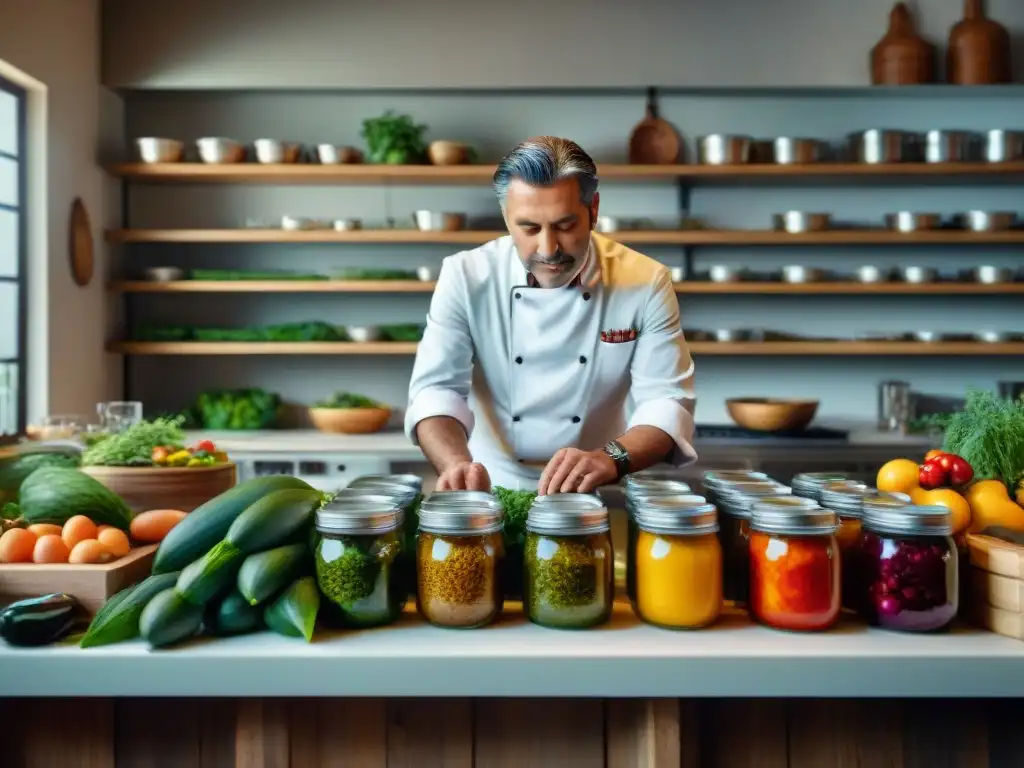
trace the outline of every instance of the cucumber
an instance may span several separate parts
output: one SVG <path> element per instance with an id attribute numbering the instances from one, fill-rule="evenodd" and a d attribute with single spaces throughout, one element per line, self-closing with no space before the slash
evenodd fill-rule
<path id="1" fill-rule="evenodd" d="M 173 586 L 179 576 L 179 571 L 165 574 L 152 575 L 138 584 L 128 587 L 111 597 L 97 613 L 79 643 L 82 648 L 94 647 L 129 640 L 139 635 L 140 617 L 144 609 L 155 595 Z"/>
<path id="2" fill-rule="evenodd" d="M 235 519 L 225 537 L 225 541 L 248 555 L 286 544 L 309 528 L 322 499 L 321 493 L 315 490 L 287 489 L 270 493 L 251 505 Z"/>
<path id="3" fill-rule="evenodd" d="M 133 514 L 123 499 L 97 480 L 77 469 L 65 467 L 45 466 L 32 471 L 20 486 L 17 507 L 21 521 L 25 524 L 48 523 L 63 525 L 69 518 L 83 514 L 98 525 L 109 525 L 128 532 Z"/>
<path id="4" fill-rule="evenodd" d="M 309 643 L 312 639 L 316 619 L 320 604 L 320 594 L 315 578 L 308 576 L 295 581 L 291 586 L 267 607 L 264 612 L 264 621 L 271 630 L 285 636 L 303 638 Z"/>
<path id="5" fill-rule="evenodd" d="M 38 646 L 47 645 L 65 637 L 81 622 L 85 614 L 79 602 L 73 597 L 64 593 L 52 593 L 43 596 L 21 600 L 7 606 L 0 613 L 0 637 L 12 646 Z"/>
<path id="6" fill-rule="evenodd" d="M 304 543 L 296 543 L 253 554 L 245 558 L 238 573 L 237 584 L 238 590 L 253 606 L 272 597 L 298 578 L 312 571 L 312 555 L 308 546 Z"/>
<path id="7" fill-rule="evenodd" d="M 238 590 L 233 590 L 220 600 L 211 602 L 207 607 L 204 616 L 204 625 L 209 633 L 218 636 L 226 636 L 257 631 L 264 627 L 262 606 L 252 606 Z"/>
<path id="8" fill-rule="evenodd" d="M 187 601 L 197 606 L 202 606 L 222 594 L 234 584 L 239 569 L 245 557 L 243 553 L 223 540 L 206 554 L 181 571 L 176 583 L 177 592 Z"/>
<path id="9" fill-rule="evenodd" d="M 153 570 L 155 574 L 181 570 L 205 554 L 224 538 L 235 519 L 251 505 L 267 494 L 284 489 L 313 489 L 308 484 L 297 478 L 286 476 L 267 476 L 248 480 L 208 501 L 190 513 L 168 533 L 158 548 L 154 559 Z"/>
<path id="10" fill-rule="evenodd" d="M 171 587 L 156 594 L 143 610 L 139 622 L 141 636 L 153 647 L 160 647 L 170 645 L 192 636 L 198 632 L 202 622 L 203 612 L 202 608 L 191 604 L 178 594 L 175 588 Z"/>

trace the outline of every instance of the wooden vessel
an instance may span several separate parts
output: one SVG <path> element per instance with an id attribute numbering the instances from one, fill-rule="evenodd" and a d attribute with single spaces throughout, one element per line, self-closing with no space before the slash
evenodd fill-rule
<path id="1" fill-rule="evenodd" d="M 190 512 L 205 502 L 230 489 L 236 484 L 237 470 L 232 462 L 201 467 L 120 467 L 86 466 L 82 470 L 122 497 L 134 513 L 155 509 L 175 509 Z"/>

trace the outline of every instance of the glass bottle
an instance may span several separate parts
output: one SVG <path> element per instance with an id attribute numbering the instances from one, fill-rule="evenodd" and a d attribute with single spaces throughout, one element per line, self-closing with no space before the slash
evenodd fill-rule
<path id="1" fill-rule="evenodd" d="M 888 629 L 925 632 L 942 630 L 950 626 L 957 613 L 959 605 L 959 557 L 952 533 L 952 520 L 950 510 L 943 506 L 914 505 L 899 499 L 884 497 L 864 500 L 862 517 L 862 530 L 852 556 L 849 572 L 850 590 L 855 608 L 870 624 Z"/>
<path id="2" fill-rule="evenodd" d="M 493 621 L 503 609 L 502 568 L 505 555 L 502 531 L 503 511 L 497 500 L 488 493 L 450 491 L 431 494 L 420 506 L 416 561 L 417 605 L 419 611 L 427 621 L 441 627 L 473 628 L 483 626 Z"/>
<path id="3" fill-rule="evenodd" d="M 317 511 L 315 520 L 314 553 L 317 582 L 323 598 L 319 614 L 327 625 L 337 627 L 371 627 L 391 623 L 401 615 L 409 594 L 400 576 L 398 565 L 403 546 L 403 513 L 395 502 L 385 497 L 366 498 L 335 499 Z"/>
<path id="4" fill-rule="evenodd" d="M 750 524 L 750 589 L 748 609 L 753 620 L 777 629 L 800 631 L 822 630 L 831 627 L 838 619 L 840 612 L 840 560 L 835 534 L 838 526 L 835 513 L 817 506 L 799 506 L 797 496 L 770 500 L 762 499 L 752 508 Z"/>
<path id="5" fill-rule="evenodd" d="M 534 503 L 527 516 L 524 561 L 524 606 L 529 620 L 540 625 L 562 628 L 584 628 L 606 622 L 611 616 L 614 592 L 613 571 L 613 550 L 611 541 L 609 515 L 606 507 Z"/>
<path id="6" fill-rule="evenodd" d="M 671 629 L 694 629 L 709 625 L 719 617 L 722 606 L 722 550 L 717 536 L 718 520 L 715 506 L 707 503 L 697 504 L 692 502 L 693 496 L 651 498 L 639 503 L 636 509 L 637 538 L 629 557 L 635 563 L 636 579 L 636 597 L 633 603 L 633 610 L 641 621 Z"/>

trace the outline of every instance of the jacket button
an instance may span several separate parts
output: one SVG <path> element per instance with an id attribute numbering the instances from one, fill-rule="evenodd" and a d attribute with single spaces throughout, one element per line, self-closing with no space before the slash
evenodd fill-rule
<path id="1" fill-rule="evenodd" d="M 575 423 L 579 423 L 581 420 L 582 419 L 578 416 L 573 416 L 572 418 L 572 422 Z"/>
<path id="2" fill-rule="evenodd" d="M 517 299 L 521 299 L 521 293 L 517 292 L 514 294 L 514 298 Z"/>
<path id="3" fill-rule="evenodd" d="M 524 359 L 520 356 L 517 356 L 515 359 L 515 363 L 518 364 L 522 364 L 523 360 Z"/>
<path id="4" fill-rule="evenodd" d="M 589 301 L 591 297 L 591 295 L 588 291 L 583 294 L 583 298 L 585 301 Z"/>
<path id="5" fill-rule="evenodd" d="M 525 460 L 521 458 L 519 460 L 518 458 L 518 463 L 525 463 Z"/>
<path id="6" fill-rule="evenodd" d="M 517 415 L 512 417 L 512 421 L 514 422 L 518 422 L 521 420 L 520 416 Z"/>
<path id="7" fill-rule="evenodd" d="M 586 364 L 587 360 L 588 359 L 584 356 L 580 356 L 579 359 L 580 364 Z"/>

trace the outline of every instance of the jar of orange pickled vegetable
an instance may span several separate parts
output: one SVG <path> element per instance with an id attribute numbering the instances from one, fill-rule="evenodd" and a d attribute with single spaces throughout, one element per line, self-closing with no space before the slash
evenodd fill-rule
<path id="1" fill-rule="evenodd" d="M 751 617 L 758 622 L 777 629 L 800 631 L 824 630 L 836 623 L 840 613 L 840 554 L 835 534 L 839 526 L 834 512 L 820 507 L 800 506 L 797 498 L 761 499 L 751 510 L 749 550 L 750 554 L 750 592 L 748 606 Z"/>
<path id="2" fill-rule="evenodd" d="M 650 498 L 635 506 L 636 539 L 631 554 L 636 573 L 634 611 L 639 618 L 648 623 L 672 629 L 694 629 L 713 623 L 719 616 L 722 604 L 722 551 L 716 534 L 718 529 L 717 511 L 714 505 L 706 503 L 696 504 L 692 495 Z"/>

